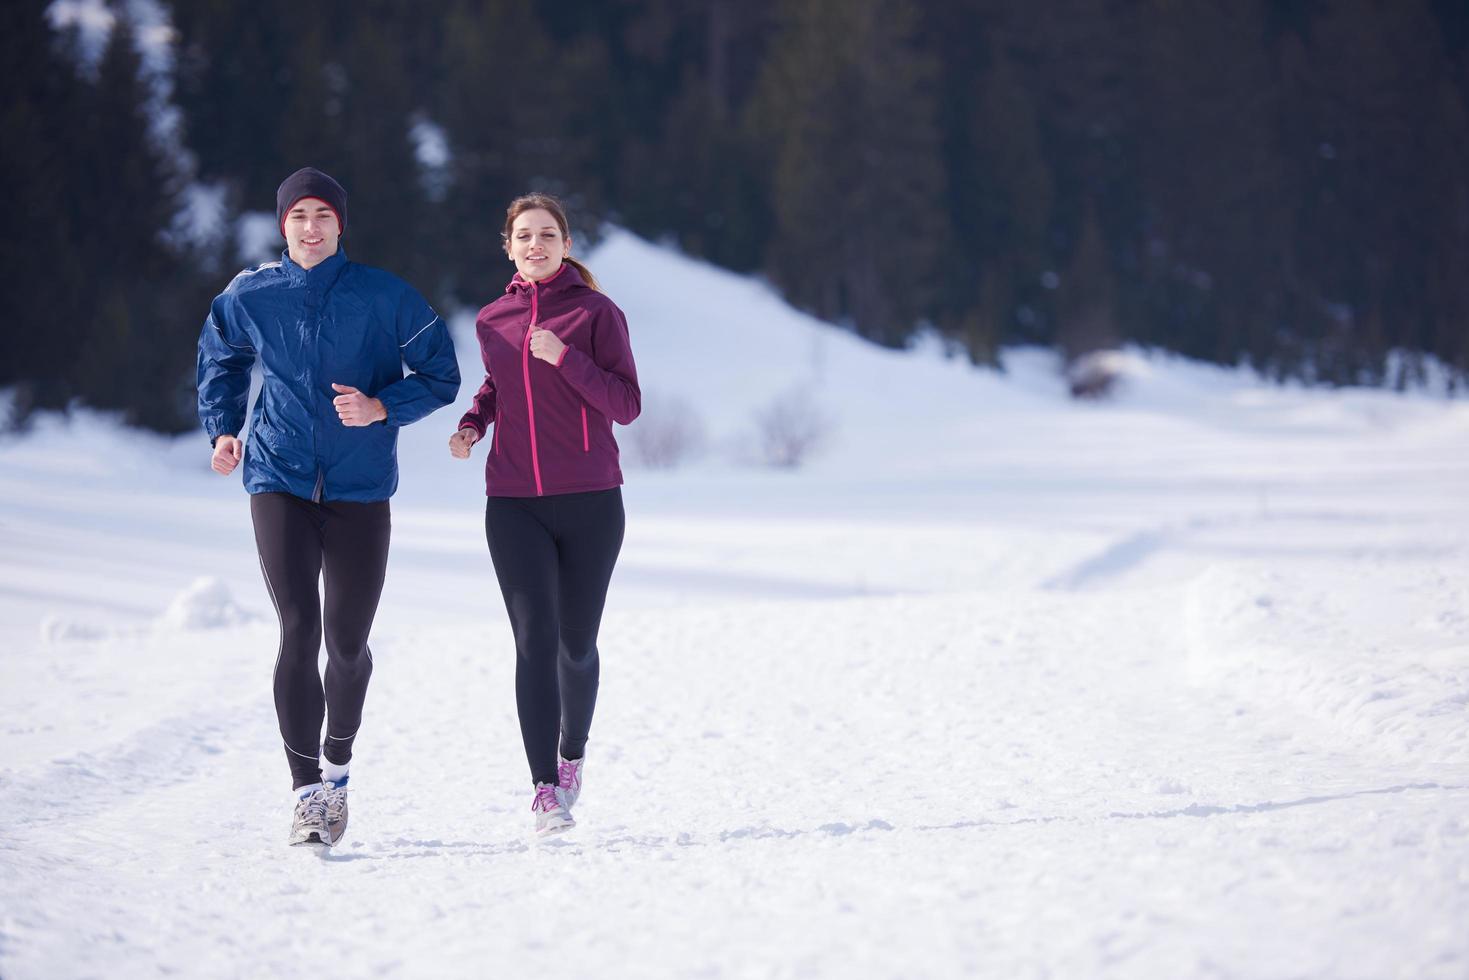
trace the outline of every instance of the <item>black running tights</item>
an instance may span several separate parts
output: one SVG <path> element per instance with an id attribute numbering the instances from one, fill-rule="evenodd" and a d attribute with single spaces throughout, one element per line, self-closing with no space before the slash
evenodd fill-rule
<path id="1" fill-rule="evenodd" d="M 533 782 L 556 783 L 558 738 L 563 757 L 580 758 L 584 751 L 595 706 L 599 677 L 597 637 L 610 579 L 622 544 L 625 519 L 620 489 L 529 498 L 488 497 L 485 534 L 514 635 L 517 653 L 516 698 L 523 741 Z"/>
<path id="2" fill-rule="evenodd" d="M 368 638 L 384 583 L 391 524 L 388 500 L 363 503 L 335 501 L 312 502 L 286 493 L 259 493 L 251 496 L 251 512 L 261 567 L 280 621 L 280 645 L 274 674 L 274 698 L 282 736 L 295 787 L 321 780 L 319 752 L 339 766 L 350 761 L 372 668 Z M 324 632 L 327 659 L 324 680 L 318 665 Z M 324 716 L 328 724 L 325 747 L 320 744 Z M 324 603 L 318 583 L 324 583 Z"/>

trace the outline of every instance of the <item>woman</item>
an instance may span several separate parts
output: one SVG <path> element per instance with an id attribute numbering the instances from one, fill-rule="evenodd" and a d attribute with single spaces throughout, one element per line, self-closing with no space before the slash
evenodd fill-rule
<path id="1" fill-rule="evenodd" d="M 368 637 L 385 580 L 391 521 L 388 499 L 397 488 L 397 430 L 454 401 L 460 380 L 452 343 L 442 321 L 417 291 L 390 273 L 348 261 L 338 244 L 346 225 L 346 192 L 330 175 L 305 167 L 288 177 L 277 190 L 277 218 L 287 246 L 280 260 L 244 271 L 214 300 L 198 345 L 198 412 L 213 447 L 212 469 L 229 476 L 242 461 L 262 573 L 280 620 L 281 636 L 272 686 L 279 725 L 293 781 L 290 844 L 337 844 L 346 829 L 349 767 L 372 667 Z M 248 444 L 241 443 L 253 365 L 263 373 Z M 324 679 L 317 665 L 324 636 L 328 660 Z"/>
<path id="2" fill-rule="evenodd" d="M 640 413 L 640 393 L 624 315 L 601 290 L 590 271 L 571 256 L 572 240 L 563 206 L 550 195 L 530 194 L 510 203 L 502 236 L 506 254 L 517 270 L 502 296 L 481 309 L 475 326 L 487 375 L 449 444 L 452 456 L 465 460 L 494 424 L 486 465 L 486 538 L 517 644 L 516 695 L 520 725 L 534 790 L 532 805 L 538 835 L 572 828 L 571 809 L 580 793 L 584 755 L 598 687 L 599 661 L 596 640 L 609 582 L 622 542 L 624 527 L 619 454 L 610 423 L 630 424 Z"/>

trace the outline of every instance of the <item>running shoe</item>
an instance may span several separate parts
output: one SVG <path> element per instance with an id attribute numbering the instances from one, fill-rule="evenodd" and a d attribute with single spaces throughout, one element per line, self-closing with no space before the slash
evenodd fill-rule
<path id="1" fill-rule="evenodd" d="M 347 785 L 348 779 L 345 777 L 338 782 L 328 781 L 324 782 L 325 806 L 325 819 L 328 838 L 324 841 L 329 845 L 335 845 L 342 837 L 348 824 L 348 792 Z"/>
<path id="2" fill-rule="evenodd" d="M 538 836 L 546 836 L 571 829 L 575 824 L 569 811 L 559 798 L 559 787 L 548 783 L 537 783 L 531 809 L 536 817 L 536 832 Z"/>
<path id="3" fill-rule="evenodd" d="M 563 806 L 569 810 L 574 807 L 580 794 L 582 785 L 582 775 L 584 759 L 569 760 L 562 758 L 558 755 L 558 796 Z"/>
<path id="4" fill-rule="evenodd" d="M 330 836 L 327 823 L 327 801 L 325 788 L 318 786 L 301 795 L 295 808 L 288 843 L 292 845 L 311 843 L 330 844 Z"/>

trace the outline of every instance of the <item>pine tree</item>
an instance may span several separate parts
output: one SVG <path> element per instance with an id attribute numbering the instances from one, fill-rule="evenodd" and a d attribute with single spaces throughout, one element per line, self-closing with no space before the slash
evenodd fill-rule
<path id="1" fill-rule="evenodd" d="M 192 382 L 193 342 L 204 305 L 196 305 L 189 316 L 176 303 L 180 296 L 196 296 L 197 281 L 185 258 L 172 254 L 163 242 L 178 203 L 177 175 L 167 165 L 151 133 L 148 100 L 132 24 L 120 15 L 114 23 L 94 83 L 85 91 L 72 128 L 74 177 L 69 187 L 72 219 L 81 232 L 74 246 L 88 280 L 84 335 L 72 355 L 74 388 L 96 407 L 123 409 L 132 421 L 173 432 L 188 426 L 187 395 Z"/>
<path id="2" fill-rule="evenodd" d="M 1087 204 L 1077 247 L 1060 285 L 1060 308 L 1056 342 L 1065 360 L 1070 364 L 1088 353 L 1116 346 L 1121 338 L 1116 322 L 1114 280 L 1106 244 L 1103 239 L 1095 207 Z"/>
<path id="3" fill-rule="evenodd" d="M 1146 196 L 1142 275 L 1148 295 L 1137 317 L 1141 339 L 1195 356 L 1227 362 L 1267 356 L 1274 327 L 1289 318 L 1288 297 L 1296 292 L 1289 255 L 1296 211 L 1287 180 L 1281 131 L 1283 107 L 1276 92 L 1278 81 L 1267 50 L 1268 27 L 1263 4 L 1208 4 L 1184 6 L 1160 0 L 1148 3 L 1141 38 L 1141 103 L 1150 124 L 1141 134 L 1141 174 Z"/>
<path id="4" fill-rule="evenodd" d="M 1296 324 L 1295 334 L 1316 377 L 1337 384 L 1380 379 L 1385 355 L 1397 343 L 1419 347 L 1434 317 L 1432 305 L 1453 303 L 1450 297 L 1434 297 L 1429 278 L 1437 254 L 1452 248 L 1453 234 L 1443 222 L 1443 201 L 1453 201 L 1464 163 L 1462 122 L 1441 99 L 1444 45 L 1432 12 L 1424 0 L 1345 0 L 1322 8 L 1309 20 L 1301 71 L 1290 80 L 1298 137 L 1291 147 L 1299 181 L 1307 189 L 1296 246 L 1298 269 L 1307 270 L 1312 305 Z M 1440 152 L 1459 156 L 1447 170 L 1436 165 Z"/>
<path id="5" fill-rule="evenodd" d="M 458 301 L 478 305 L 498 292 L 512 273 L 500 238 L 506 206 L 512 198 L 533 190 L 558 194 L 570 209 L 577 248 L 585 248 L 597 231 L 604 193 L 606 167 L 615 166 L 616 156 L 605 151 L 609 135 L 603 115 L 610 115 L 607 55 L 599 39 L 582 37 L 554 44 L 535 18 L 507 0 L 484 3 L 459 2 L 443 20 L 442 84 L 433 101 L 430 114 L 446 131 L 451 153 L 449 204 L 439 227 L 452 242 L 443 259 Z"/>
<path id="6" fill-rule="evenodd" d="M 193 0 L 172 5 L 173 25 L 178 34 L 176 66 L 176 100 L 182 112 L 190 148 L 197 159 L 200 179 L 228 183 L 234 207 L 248 211 L 271 210 L 275 187 L 291 169 L 282 148 L 284 108 L 301 82 L 297 74 L 302 39 L 322 17 L 319 3 L 305 6 L 278 0 L 261 0 L 246 5 L 224 0 Z"/>
<path id="7" fill-rule="evenodd" d="M 748 100 L 769 30 L 771 0 L 714 0 L 701 5 L 667 5 L 650 17 L 646 11 L 629 12 L 629 42 L 624 84 L 650 97 L 648 117 L 657 123 L 650 131 L 633 130 L 624 144 L 613 197 L 622 220 L 632 229 L 653 238 L 673 237 L 686 252 L 744 272 L 760 266 L 770 234 L 769 189 L 754 142 L 736 123 Z"/>
<path id="8" fill-rule="evenodd" d="M 989 332 L 999 339 L 1034 340 L 1047 335 L 1022 332 L 1013 327 L 1012 311 L 1022 305 L 1043 311 L 1050 299 L 1040 283 L 1050 264 L 1047 234 L 1055 204 L 1053 173 L 1044 155 L 1037 107 L 1011 56 L 1002 52 L 991 60 L 990 70 L 977 80 L 979 89 L 968 124 L 973 151 L 963 170 L 953 175 L 952 182 L 970 185 L 970 193 L 960 202 L 969 206 L 959 211 L 971 232 L 961 269 L 980 267 L 984 290 L 977 313 L 991 324 Z"/>
<path id="9" fill-rule="evenodd" d="M 775 229 L 765 268 L 795 304 L 829 320 L 847 320 L 863 335 L 890 345 L 903 344 L 919 320 L 932 314 L 944 277 L 951 237 L 935 110 L 936 63 L 915 44 L 916 9 L 912 3 L 882 4 L 875 1 L 802 0 L 791 5 L 764 67 L 749 123 L 771 155 Z"/>
<path id="10" fill-rule="evenodd" d="M 7 188 L 6 221 L 0 233 L 0 290 L 7 299 L 7 325 L 0 333 L 0 386 L 16 385 L 22 415 L 32 407 L 60 407 L 72 395 L 67 376 L 82 320 L 79 298 L 85 295 L 84 269 L 74 247 L 78 236 L 68 205 L 72 176 L 66 142 L 67 122 L 76 104 L 77 84 L 73 68 L 57 51 L 57 41 L 45 19 L 48 1 L 8 4 L 0 16 L 0 53 L 7 68 L 0 82 L 0 121 L 8 146 L 0 156 L 0 186 Z"/>

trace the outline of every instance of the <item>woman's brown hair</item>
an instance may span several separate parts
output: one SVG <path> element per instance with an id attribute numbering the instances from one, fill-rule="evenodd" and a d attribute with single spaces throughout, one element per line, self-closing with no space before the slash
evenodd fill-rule
<path id="1" fill-rule="evenodd" d="M 543 193 L 530 193 L 514 199 L 507 209 L 507 215 L 502 235 L 504 246 L 508 254 L 510 238 L 514 222 L 521 214 L 530 210 L 543 209 L 552 215 L 558 225 L 564 240 L 570 240 L 569 226 L 564 207 L 558 199 L 551 195 Z M 588 268 L 578 260 L 567 255 L 563 261 L 575 268 L 589 287 L 600 292 L 601 286 Z"/>

